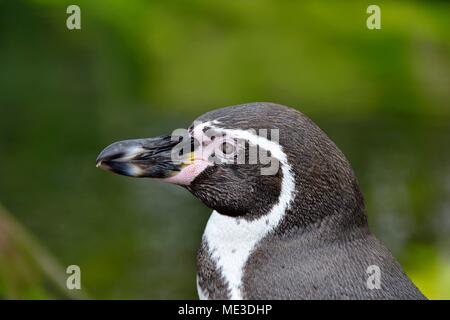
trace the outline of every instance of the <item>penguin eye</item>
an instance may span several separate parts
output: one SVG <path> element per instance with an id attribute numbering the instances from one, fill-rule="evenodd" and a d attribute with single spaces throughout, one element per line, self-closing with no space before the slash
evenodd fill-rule
<path id="1" fill-rule="evenodd" d="M 231 143 L 227 142 L 223 142 L 221 146 L 221 152 L 222 150 L 223 154 L 228 155 L 232 154 L 234 151 L 234 147 Z"/>

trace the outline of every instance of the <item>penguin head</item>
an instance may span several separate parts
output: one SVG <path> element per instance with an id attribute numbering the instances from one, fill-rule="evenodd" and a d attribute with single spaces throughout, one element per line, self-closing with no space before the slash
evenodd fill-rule
<path id="1" fill-rule="evenodd" d="M 319 127 L 299 111 L 283 106 L 271 103 L 253 103 L 216 109 L 197 118 L 187 130 L 176 130 L 171 135 L 154 138 L 129 140 L 114 143 L 104 149 L 97 158 L 97 166 L 119 174 L 135 177 L 148 177 L 183 186 L 206 205 L 224 215 L 243 218 L 251 220 L 264 216 L 275 206 L 280 206 L 288 213 L 285 220 L 296 225 L 307 225 L 318 221 L 327 216 L 331 216 L 341 213 L 349 213 L 359 217 L 361 221 L 365 220 L 363 198 L 352 170 L 344 155 Z"/>

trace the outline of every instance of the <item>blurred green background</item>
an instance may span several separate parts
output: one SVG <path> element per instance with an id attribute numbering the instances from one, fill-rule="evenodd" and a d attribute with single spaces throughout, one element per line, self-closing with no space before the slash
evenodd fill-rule
<path id="1" fill-rule="evenodd" d="M 174 128 L 185 127 L 200 114 L 218 107 L 256 101 L 272 101 L 297 108 L 313 119 L 340 147 L 352 163 L 365 195 L 371 229 L 387 245 L 419 288 L 430 298 L 450 298 L 450 5 L 443 1 L 377 1 L 382 13 L 382 29 L 370 31 L 366 27 L 368 1 L 215 0 L 127 1 L 60 1 L 54 0 L 0 1 L 0 201 L 5 208 L 0 208 L 0 298 L 196 298 L 195 273 L 195 254 L 210 211 L 183 189 L 143 179 L 129 179 L 95 169 L 95 159 L 100 150 L 112 141 L 170 133 Z M 78 264 L 82 271 L 82 291 L 76 293 L 65 290 L 66 266 Z M 81 30 L 66 29 L 66 8 L 70 3 L 81 6 Z"/>

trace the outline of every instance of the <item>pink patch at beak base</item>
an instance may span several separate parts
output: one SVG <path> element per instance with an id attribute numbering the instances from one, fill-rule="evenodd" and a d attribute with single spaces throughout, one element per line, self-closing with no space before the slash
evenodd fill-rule
<path id="1" fill-rule="evenodd" d="M 180 172 L 175 175 L 168 178 L 160 179 L 162 181 L 179 185 L 188 185 L 204 170 L 211 164 L 204 160 L 194 160 L 192 163 L 182 168 Z"/>

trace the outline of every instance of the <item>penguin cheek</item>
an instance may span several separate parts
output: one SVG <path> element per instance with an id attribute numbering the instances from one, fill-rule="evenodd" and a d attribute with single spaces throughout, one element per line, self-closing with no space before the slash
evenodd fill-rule
<path id="1" fill-rule="evenodd" d="M 236 172 L 238 166 L 226 165 L 214 165 L 206 168 L 187 188 L 191 193 L 205 205 L 223 215 L 236 217 L 245 215 L 249 210 L 254 198 L 250 191 L 254 187 L 245 179 Z"/>

